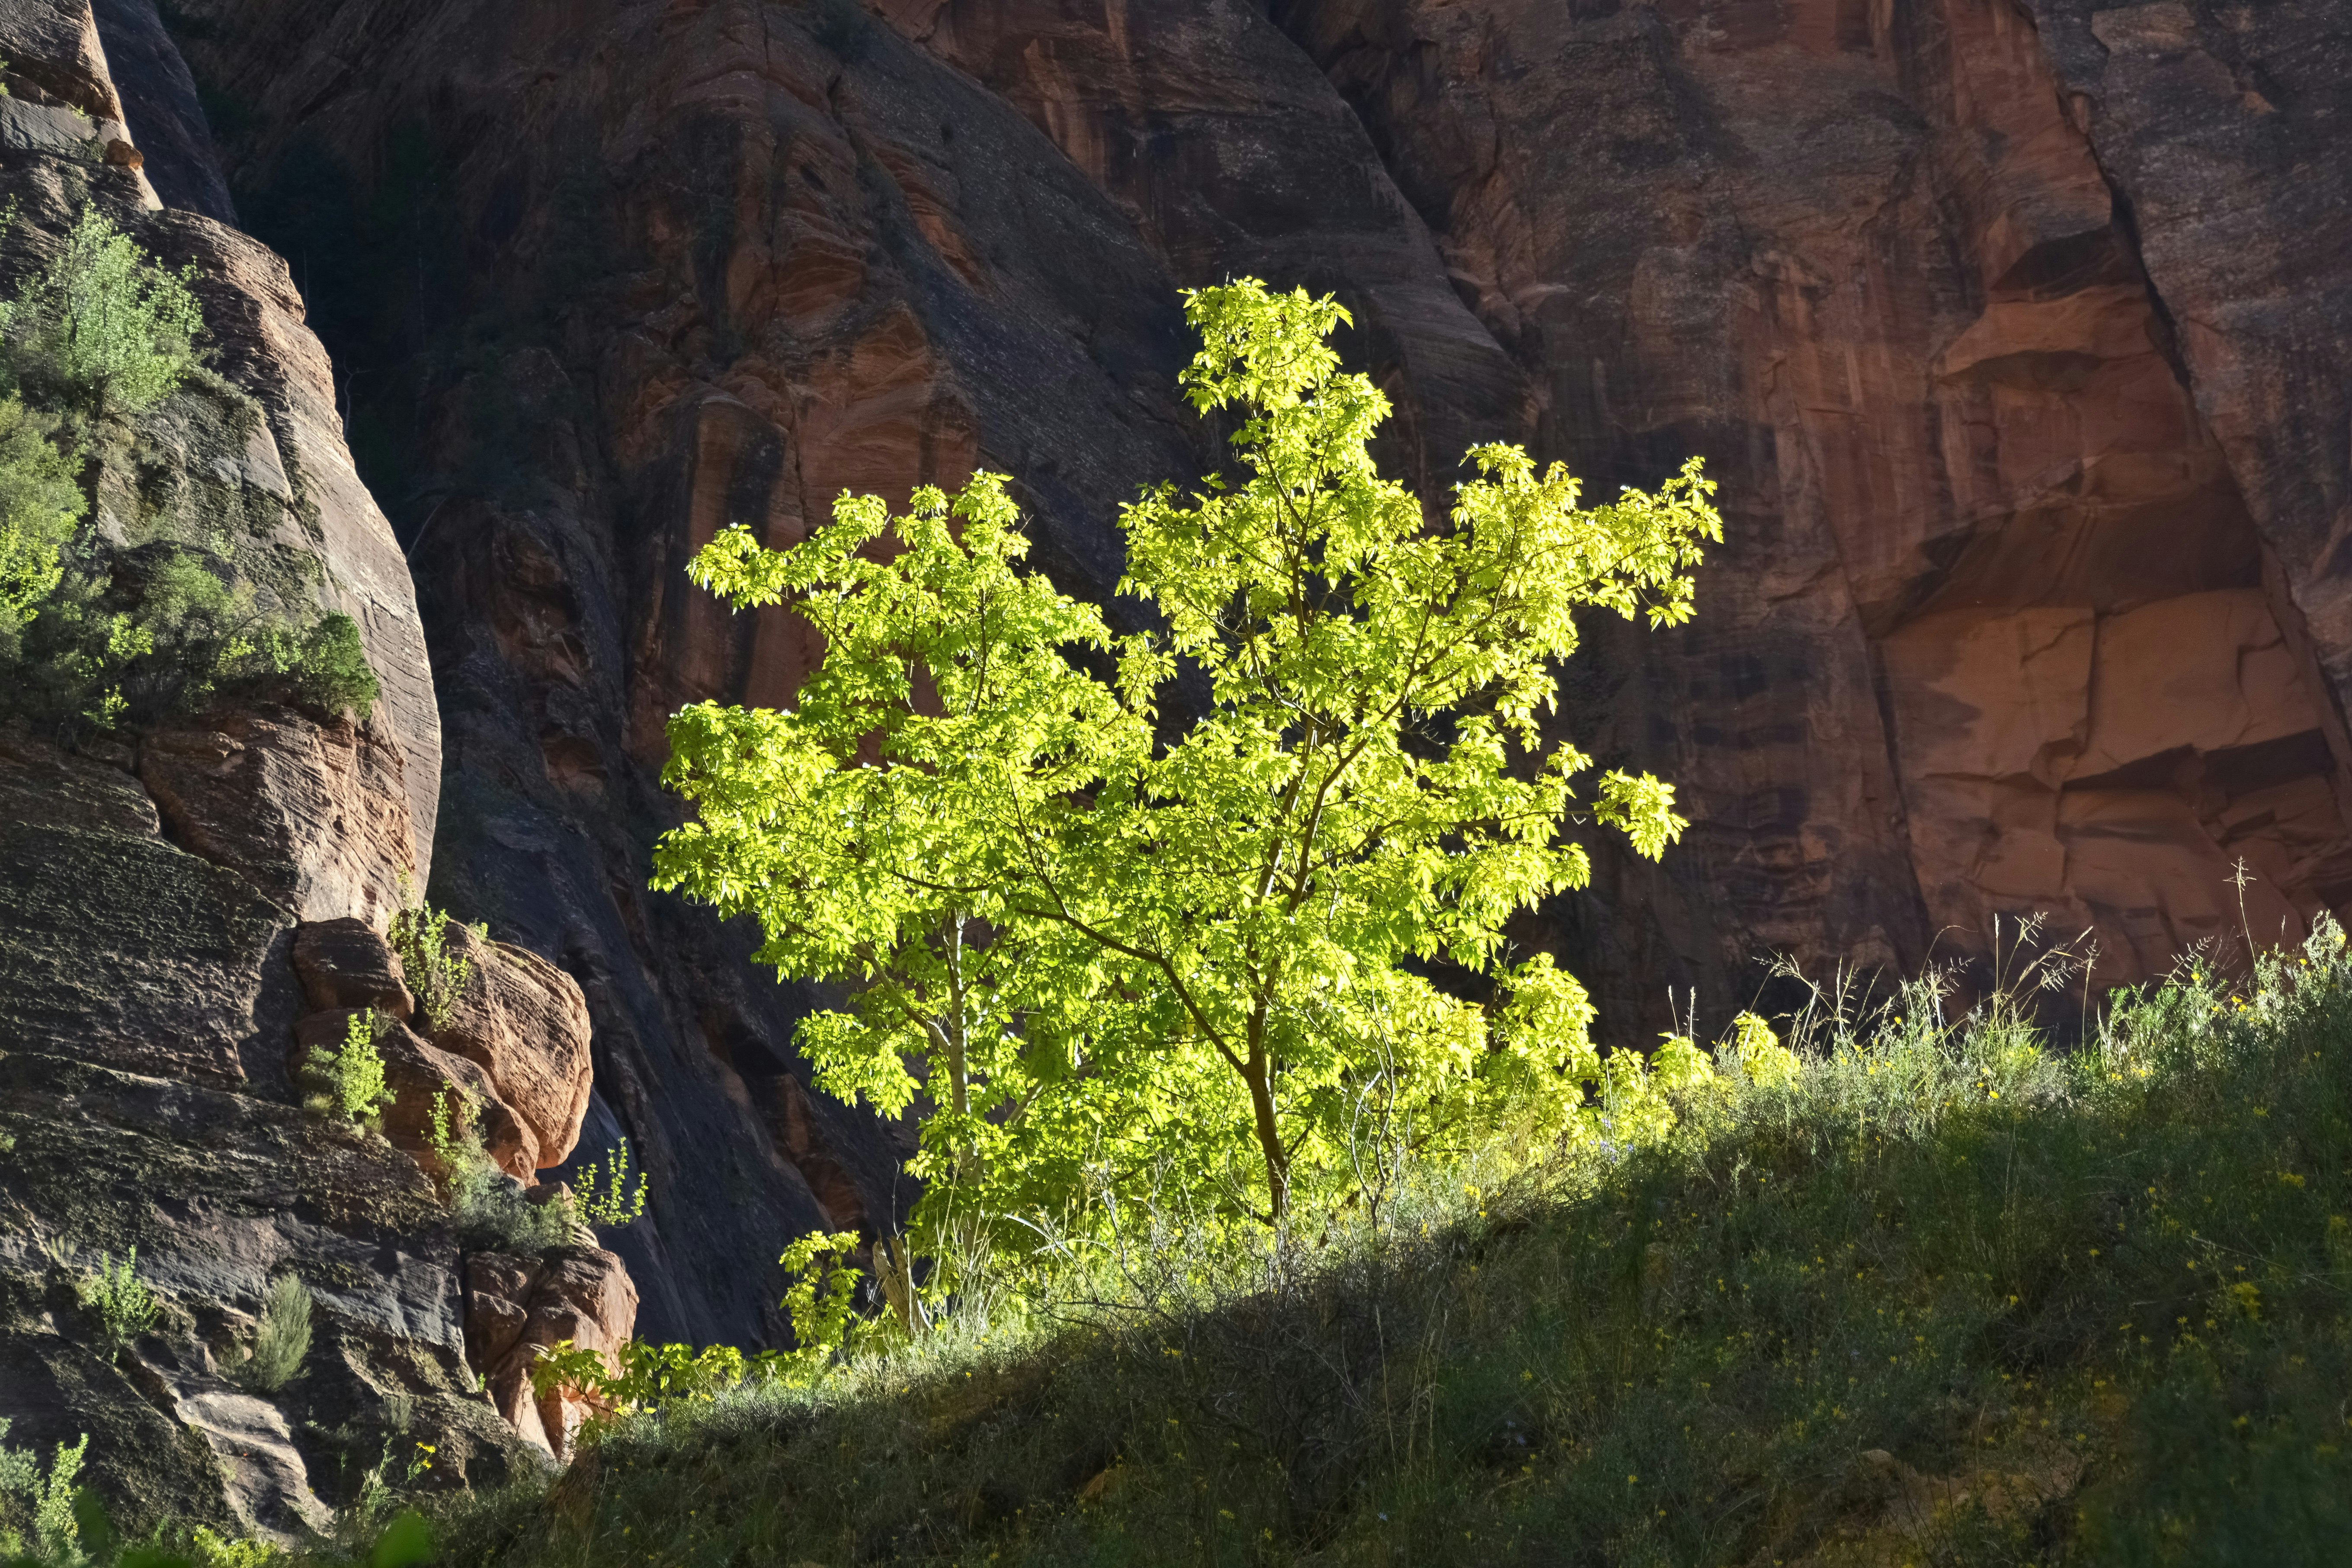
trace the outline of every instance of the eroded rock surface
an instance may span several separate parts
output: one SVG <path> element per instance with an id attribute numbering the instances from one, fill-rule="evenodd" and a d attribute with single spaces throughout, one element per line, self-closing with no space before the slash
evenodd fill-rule
<path id="1" fill-rule="evenodd" d="M 215 353 L 210 365 L 127 429 L 97 429 L 90 453 L 96 529 L 119 552 L 171 538 L 223 558 L 259 608 L 346 611 L 356 618 L 385 696 L 369 713 L 332 715 L 235 700 L 143 732 L 86 741 L 78 755 L 18 731 L 0 738 L 0 1414 L 37 1450 L 89 1436 L 87 1472 L 131 1532 L 161 1522 L 288 1535 L 325 1524 L 388 1449 L 432 1442 L 440 1483 L 497 1482 L 528 1452 L 481 1392 L 465 1358 L 462 1267 L 446 1202 L 413 1152 L 345 1120 L 306 1110 L 295 1075 L 312 1043 L 340 1044 L 355 1009 L 414 1011 L 380 931 L 402 882 L 420 878 L 438 789 L 438 726 L 413 595 L 397 544 L 351 467 L 329 368 L 281 261 L 256 242 L 194 214 L 158 211 L 89 7 L 74 0 L 0 0 L 0 180 L 14 216 L 0 242 L 0 275 L 11 288 L 37 268 L 79 211 L 93 205 L 171 264 L 193 263 Z M 312 1346 L 282 1388 L 259 1388 L 242 1367 L 272 1281 L 290 1274 L 312 1295 Z M 86 1298 L 90 1272 L 135 1251 L 137 1277 L 156 1297 L 156 1321 L 129 1344 L 111 1343 Z M 393 1021 L 389 1069 L 420 1109 L 429 1086 L 491 1087 L 480 1066 L 416 1040 Z M 509 1160 L 572 1135 L 542 1103 L 535 1130 L 506 1116 Z M 586 1046 L 565 1036 L 564 1071 Z"/>
<path id="2" fill-rule="evenodd" d="M 402 879 L 413 877 L 413 839 L 404 761 L 395 745 L 345 719 L 324 724 L 289 710 L 236 711 L 159 727 L 140 747 L 140 777 L 160 807 L 172 839 L 207 860 L 234 869 L 294 916 L 308 922 L 359 919 L 379 924 L 402 904 Z"/>
<path id="3" fill-rule="evenodd" d="M 409 1018 L 415 1010 L 401 959 L 383 935 L 370 922 L 352 916 L 302 925 L 298 931 L 292 952 L 293 962 L 310 1005 L 317 1010 L 373 1009 L 398 1021 Z"/>
<path id="4" fill-rule="evenodd" d="M 632 1338 L 638 1296 L 621 1260 L 610 1251 L 577 1247 L 533 1261 L 493 1253 L 476 1253 L 467 1259 L 467 1352 L 497 1407 L 519 1434 L 559 1459 L 568 1456 L 579 1426 L 594 1413 L 575 1393 L 559 1388 L 542 1396 L 532 1391 L 530 1375 L 541 1350 L 552 1352 L 562 1344 L 603 1353 L 610 1369 L 619 1371 L 614 1353 Z"/>
<path id="5" fill-rule="evenodd" d="M 1702 579 L 1698 622 L 1668 638 L 1615 638 L 1587 689 L 1597 750 L 1638 760 L 1682 784 L 1697 826 L 1663 870 L 1611 867 L 1600 911 L 1571 909 L 1609 1001 L 1639 1011 L 1626 982 L 1696 984 L 1728 1004 L 1753 989 L 1759 950 L 1916 966 L 1939 933 L 1947 951 L 1984 952 L 1995 916 L 2042 911 L 2099 938 L 2105 983 L 2158 973 L 2186 944 L 2239 926 L 2229 868 L 2242 857 L 2257 876 L 2246 916 L 2262 942 L 2352 896 L 2336 694 L 2311 661 L 2294 591 L 2250 502 L 2266 482 L 2231 446 L 2156 258 L 2185 247 L 2236 277 L 2238 238 L 2153 237 L 2164 216 L 2111 184 L 2106 100 L 2076 87 L 2029 14 L 1981 0 L 1871 10 L 1827 4 L 1582 8 L 1502 1 L 1294 0 L 1276 12 L 1356 105 L 1437 239 L 1457 287 L 1537 387 L 1536 443 L 1601 485 L 1651 482 L 1677 452 L 1703 451 L 1722 486 L 1729 539 Z M 2258 158 L 2230 178 L 2208 157 L 2199 192 L 2230 185 L 2237 224 L 2308 204 L 2259 194 Z M 2307 274 L 2266 289 L 2265 321 L 2329 316 L 2332 283 Z M 2138 68 L 2107 67 L 2133 85 L 2141 135 L 2191 135 Z M 2332 255 L 2325 225 L 2304 244 L 2264 231 L 2273 274 Z M 2311 331 L 2287 358 L 2299 374 L 2344 363 L 2340 343 Z M 2097 12 L 2087 26 L 2143 32 L 2182 6 Z"/>
<path id="6" fill-rule="evenodd" d="M 436 1047 L 480 1067 L 499 1102 L 510 1110 L 523 1133 L 519 1176 L 562 1164 L 573 1152 L 592 1087 L 591 1027 L 586 1002 L 577 983 L 547 961 L 517 945 L 486 941 L 467 927 L 449 926 L 446 950 L 467 964 L 467 983 L 445 1016 L 430 1020 L 429 1037 Z"/>

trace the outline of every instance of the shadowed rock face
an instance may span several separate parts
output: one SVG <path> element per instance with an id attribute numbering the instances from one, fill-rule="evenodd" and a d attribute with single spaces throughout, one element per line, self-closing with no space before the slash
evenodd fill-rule
<path id="1" fill-rule="evenodd" d="M 1751 987 L 1758 950 L 1916 964 L 1928 943 L 1982 952 L 1993 917 L 2046 910 L 2059 929 L 2095 931 L 2107 983 L 2158 973 L 2187 942 L 2239 927 L 2230 865 L 2247 861 L 2246 920 L 2265 942 L 2351 894 L 2337 698 L 2320 668 L 2333 646 L 2302 626 L 2326 590 L 2305 562 L 2327 533 L 2326 407 L 2273 435 L 2270 412 L 2301 379 L 2342 380 L 2344 192 L 2307 233 L 2292 232 L 2284 170 L 2327 138 L 2315 98 L 2266 111 L 2228 94 L 2228 115 L 2280 120 L 2265 133 L 2229 120 L 2192 169 L 2163 153 L 2197 140 L 2170 49 L 2199 26 L 2177 5 L 2056 16 L 2054 50 L 2027 13 L 1990 2 L 1642 5 L 1295 0 L 1276 12 L 1356 107 L 1438 240 L 1453 280 L 1536 386 L 1536 445 L 1599 483 L 1647 483 L 1681 451 L 1704 451 L 1722 488 L 1729 539 L 1703 577 L 1699 622 L 1668 637 L 1614 639 L 1592 686 L 1595 749 L 1635 757 L 1684 785 L 1696 827 L 1662 871 L 1612 867 L 1601 903 L 1567 911 L 1603 957 L 1587 965 L 1622 1011 L 1677 979 L 1727 1002 Z M 2319 73 L 2315 16 L 2214 31 Z M 2082 34 L 2140 40 L 2094 72 Z M 2234 318 L 2207 305 L 2255 296 Z"/>
<path id="2" fill-rule="evenodd" d="M 182 41 L 206 86 L 246 106 L 248 140 L 232 143 L 242 213 L 298 256 L 348 255 L 360 230 L 316 216 L 322 169 L 363 189 L 390 141 L 421 147 L 432 174 L 414 233 L 453 237 L 454 255 L 407 249 L 435 293 L 419 315 L 372 325 L 402 382 L 397 423 L 414 432 L 399 512 L 435 637 L 446 749 L 434 899 L 553 961 L 582 984 L 594 1025 L 596 1089 L 582 1153 L 625 1132 L 651 1181 L 651 1218 L 614 1241 L 640 1283 L 646 1333 L 696 1342 L 781 1340 L 782 1248 L 814 1226 L 886 1228 L 904 1205 L 897 1137 L 809 1092 L 790 1037 L 809 997 L 747 964 L 752 937 L 646 889 L 651 841 L 677 815 L 656 786 L 667 713 L 702 697 L 783 700 L 815 652 L 805 630 L 781 614 L 735 618 L 683 577 L 688 555 L 730 521 L 796 541 L 845 488 L 904 497 L 918 481 L 958 482 L 979 462 L 1013 473 L 1034 518 L 1034 559 L 1076 590 L 1107 596 L 1119 567 L 1109 516 L 1142 479 L 1196 470 L 1201 458 L 1172 400 L 1183 345 L 1172 278 L 1125 213 L 1012 108 L 850 7 L 441 5 L 425 8 L 205 4 Z M 326 58 L 348 54 L 365 62 L 321 97 Z"/>
<path id="3" fill-rule="evenodd" d="M 1841 0 L 887 0 L 779 3 L 189 0 L 173 12 L 187 62 L 236 126 L 214 125 L 243 219 L 293 258 L 350 379 L 353 435 L 415 568 L 446 734 L 435 897 L 556 962 L 583 986 L 597 1041 L 585 1152 L 626 1131 L 653 1175 L 656 1222 L 623 1236 L 650 1334 L 708 1341 L 774 1335 L 772 1256 L 814 1224 L 888 1226 L 901 1143 L 808 1090 L 789 1031 L 812 997 L 749 968 L 750 936 L 644 889 L 647 844 L 676 815 L 656 786 L 663 717 L 687 700 L 782 700 L 815 651 L 787 616 L 731 617 L 682 579 L 690 552 L 730 521 L 795 541 L 844 487 L 903 495 L 984 464 L 1013 474 L 1048 571 L 1096 597 L 1117 577 L 1115 506 L 1139 484 L 1198 471 L 1210 448 L 1169 395 L 1185 353 L 1172 290 L 1244 272 L 1339 291 L 1359 315 L 1350 347 L 1399 406 L 1383 456 L 1438 500 L 1465 445 L 1502 436 L 1568 462 L 1599 496 L 1706 456 L 1730 534 L 1703 574 L 1698 622 L 1664 636 L 1597 624 L 1571 672 L 1561 729 L 1600 759 L 1675 780 L 1695 826 L 1661 868 L 1603 854 L 1595 888 L 1527 925 L 1595 986 L 1612 1042 L 1643 1041 L 1689 987 L 1711 1018 L 1755 993 L 1759 952 L 1913 968 L 1932 952 L 1983 952 L 1993 917 L 2038 910 L 2099 937 L 2102 982 L 2138 979 L 2241 917 L 2228 867 L 2248 865 L 2243 919 L 2264 940 L 2351 896 L 2340 708 L 2352 624 L 2335 586 L 2346 503 L 2347 159 L 2330 106 L 2346 63 L 2326 7 Z"/>

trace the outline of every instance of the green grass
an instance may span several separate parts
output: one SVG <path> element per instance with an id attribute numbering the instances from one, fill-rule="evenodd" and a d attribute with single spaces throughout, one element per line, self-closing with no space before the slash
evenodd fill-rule
<path id="1" fill-rule="evenodd" d="M 1703 1093 L 1666 1146 L 1425 1181 L 1385 1228 L 1236 1253 L 1164 1216 L 1140 1217 L 1128 1253 L 1073 1275 L 1018 1329 L 963 1327 L 929 1349 L 866 1362 L 814 1395 L 742 1393 L 626 1419 L 549 1489 L 462 1501 L 446 1518 L 449 1561 L 511 1565 L 919 1563 L 2294 1563 L 2343 1562 L 2352 1524 L 2352 967 L 2331 927 L 2303 959 L 2276 960 L 2242 1004 L 2211 976 L 2180 982 L 2120 1016 L 2072 1058 L 2044 1054 L 2005 1008 L 1947 1029 L 1922 987 L 1866 1017 L 1816 1019 L 1808 1068 L 1792 1086 Z"/>

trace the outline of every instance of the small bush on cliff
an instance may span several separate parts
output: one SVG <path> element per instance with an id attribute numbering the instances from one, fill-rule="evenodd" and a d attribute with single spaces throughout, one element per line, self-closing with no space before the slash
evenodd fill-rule
<path id="1" fill-rule="evenodd" d="M 352 1014 L 348 1019 L 344 1039 L 336 1050 L 313 1046 L 307 1061 L 307 1075 L 319 1089 L 311 1102 L 316 1110 L 363 1124 L 371 1124 L 395 1098 L 385 1079 L 383 1062 L 375 1042 L 383 1019 L 373 1008 Z"/>
<path id="2" fill-rule="evenodd" d="M 736 526 L 697 556 L 692 575 L 740 610 L 784 602 L 815 624 L 826 650 L 789 711 L 694 704 L 671 720 L 666 780 L 697 812 L 658 847 L 655 883 L 762 921 L 761 959 L 787 975 L 860 982 L 856 1005 L 808 1019 L 800 1038 L 828 1090 L 894 1115 L 922 1100 L 923 1212 L 939 1254 L 975 1222 L 1013 1247 L 1031 1243 L 1002 1215 L 1099 1216 L 1096 1189 L 1159 1190 L 1208 1213 L 1279 1224 L 1296 1204 L 1339 1205 L 1362 1192 L 1356 1135 L 1377 1123 L 1427 1149 L 1465 1146 L 1515 1123 L 1538 1136 L 1596 1136 L 1594 1098 L 1637 1092 L 1636 1057 L 1602 1059 L 1589 1041 L 1586 992 L 1544 955 L 1513 963 L 1503 932 L 1514 914 L 1590 879 L 1586 849 L 1563 836 L 1574 811 L 1655 858 L 1683 827 L 1666 784 L 1614 771 L 1578 794 L 1589 759 L 1540 731 L 1587 611 L 1675 626 L 1692 613 L 1692 568 L 1721 528 L 1696 460 L 1661 489 L 1584 507 L 1576 480 L 1503 444 L 1474 448 L 1447 522 L 1432 527 L 1416 495 L 1377 473 L 1369 445 L 1390 405 L 1366 376 L 1342 374 L 1327 339 L 1348 317 L 1336 303 L 1244 282 L 1185 296 L 1202 348 L 1182 382 L 1197 410 L 1231 418 L 1238 474 L 1187 499 L 1163 485 L 1123 510 L 1129 593 L 1164 617 L 1165 634 L 1114 637 L 1098 612 L 1019 565 L 1028 547 L 1001 478 L 980 474 L 954 499 L 929 487 L 895 520 L 878 497 L 842 497 L 831 524 L 782 552 Z M 1204 679 L 1209 710 L 1165 742 L 1160 706 L 1183 666 Z M 1444 959 L 1493 986 L 1492 1006 L 1432 982 L 1424 964 Z"/>
<path id="3" fill-rule="evenodd" d="M 248 1389 L 260 1394 L 275 1394 L 293 1377 L 306 1356 L 311 1342 L 311 1294 L 298 1278 L 289 1273 L 279 1276 L 271 1285 L 264 1300 L 253 1346 L 231 1373 Z"/>
<path id="4" fill-rule="evenodd" d="M 0 402 L 0 713 L 70 740 L 85 732 L 147 723 L 201 708 L 224 692 L 364 714 L 380 694 L 354 621 L 341 613 L 320 616 L 258 593 L 215 550 L 162 538 L 125 550 L 100 537 L 88 520 L 82 437 L 110 440 L 93 427 L 137 416 L 176 387 L 194 364 L 192 345 L 203 324 L 185 277 L 163 269 L 93 208 L 79 218 L 58 257 L 18 300 L 0 303 L 7 370 L 24 398 Z"/>
<path id="5" fill-rule="evenodd" d="M 471 978 L 471 963 L 460 952 L 450 951 L 447 935 L 453 918 L 446 911 L 433 910 L 420 900 L 399 910 L 391 919 L 387 940 L 401 958 L 405 979 L 427 1033 L 446 1024 Z M 487 925 L 473 928 L 478 937 L 487 938 Z"/>
<path id="6" fill-rule="evenodd" d="M 575 1210 L 583 1222 L 597 1226 L 620 1229 L 636 1222 L 644 1215 L 647 1193 L 647 1177 L 642 1173 L 631 1173 L 628 1141 L 624 1137 L 615 1149 L 608 1149 L 602 1160 L 582 1166 L 570 1184 Z"/>
<path id="7" fill-rule="evenodd" d="M 203 311 L 186 284 L 195 276 L 193 267 L 174 272 L 162 267 L 94 206 L 76 220 L 58 254 L 23 296 L 6 306 L 4 321 L 19 378 L 30 393 L 94 421 L 133 416 L 172 394 L 195 365 L 195 342 L 204 331 Z"/>
<path id="8" fill-rule="evenodd" d="M 12 649 L 19 634 L 59 584 L 63 573 L 61 553 L 88 509 L 76 479 L 77 460 L 53 441 L 54 421 L 27 409 L 20 399 L 0 399 L 0 650 Z"/>
<path id="9" fill-rule="evenodd" d="M 516 1255 L 530 1256 L 572 1244 L 576 1217 L 572 1204 L 562 1199 L 532 1202 L 520 1181 L 498 1168 L 483 1146 L 477 1119 L 478 1108 L 468 1099 L 444 1089 L 432 1103 L 427 1138 L 458 1236 L 467 1246 Z"/>
<path id="10" fill-rule="evenodd" d="M 233 569 L 209 552 L 164 540 L 118 552 L 86 531 L 60 553 L 53 586 L 23 620 L 13 645 L 0 647 L 0 711 L 69 737 L 81 731 L 141 725 L 202 709 L 221 694 L 294 701 L 333 714 L 350 708 L 364 714 L 378 696 L 375 678 L 363 658 L 355 622 L 337 612 L 298 626 L 284 612 L 262 607 L 251 587 L 233 582 Z"/>
<path id="11" fill-rule="evenodd" d="M 107 1343 L 118 1346 L 128 1343 L 153 1325 L 161 1308 L 149 1288 L 136 1277 L 137 1248 L 134 1245 L 118 1263 L 109 1253 L 100 1253 L 97 1268 L 79 1284 L 83 1303 L 95 1313 Z"/>
<path id="12" fill-rule="evenodd" d="M 467 1247 L 530 1258 L 574 1244 L 575 1216 L 571 1207 L 560 1199 L 534 1202 L 520 1180 L 498 1170 L 486 1160 L 462 1167 L 451 1180 L 453 1215 L 459 1237 Z"/>

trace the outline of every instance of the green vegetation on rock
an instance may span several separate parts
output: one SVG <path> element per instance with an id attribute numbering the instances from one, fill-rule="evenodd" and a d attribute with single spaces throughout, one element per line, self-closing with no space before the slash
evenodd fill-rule
<path id="1" fill-rule="evenodd" d="M 300 604 L 296 584 L 260 584 L 239 566 L 233 542 L 219 537 L 106 536 L 98 529 L 90 492 L 141 420 L 184 384 L 205 378 L 196 361 L 203 313 L 187 286 L 192 274 L 163 269 L 95 207 L 85 210 L 46 268 L 15 300 L 0 301 L 0 365 L 16 389 L 0 405 L 0 713 L 66 738 L 198 710 L 225 691 L 297 701 L 324 711 L 368 710 L 379 693 L 354 621 Z M 233 400 L 242 395 L 211 377 L 215 392 Z"/>
<path id="2" fill-rule="evenodd" d="M 30 1552 L 51 1562 L 73 1562 L 81 1535 L 75 1510 L 76 1482 L 89 1441 L 86 1434 L 72 1445 L 58 1443 L 46 1469 L 33 1452 L 7 1447 L 0 1441 L 0 1562 Z M 0 1440 L 6 1438 L 12 1421 L 0 1416 Z"/>
<path id="3" fill-rule="evenodd" d="M 395 1098 L 385 1079 L 383 1061 L 374 1041 L 383 1020 L 373 1008 L 352 1013 L 347 1020 L 344 1039 L 335 1050 L 313 1047 L 307 1060 L 307 1075 L 318 1087 L 318 1108 L 352 1121 L 370 1124 Z"/>
<path id="4" fill-rule="evenodd" d="M 0 307 L 0 331 L 5 331 L 14 368 L 20 383 L 53 406 L 67 408 L 92 422 L 135 417 L 167 396 L 185 380 L 196 363 L 196 342 L 205 327 L 201 308 L 187 285 L 194 277 L 193 267 L 174 272 L 162 267 L 95 206 L 86 208 L 64 238 L 61 250 L 24 294 Z"/>
<path id="5" fill-rule="evenodd" d="M 63 574 L 61 553 L 88 510 L 78 485 L 75 460 L 54 442 L 55 420 L 28 410 L 20 398 L 0 398 L 0 658 L 7 657 L 25 626 L 58 585 Z"/>
<path id="6" fill-rule="evenodd" d="M 95 1315 L 107 1343 L 117 1346 L 128 1343 L 152 1325 L 161 1310 L 154 1295 L 136 1275 L 137 1248 L 134 1245 L 119 1262 L 109 1253 L 100 1253 L 97 1268 L 77 1286 L 84 1302 Z"/>
<path id="7" fill-rule="evenodd" d="M 439 1169 L 439 1184 L 459 1238 L 472 1247 L 530 1257 L 571 1243 L 576 1216 L 572 1204 L 559 1201 L 531 1202 L 520 1180 L 497 1167 L 483 1146 L 478 1121 L 478 1106 L 467 1097 L 444 1090 L 432 1103 L 427 1144 Z"/>
<path id="8" fill-rule="evenodd" d="M 599 1160 L 581 1167 L 572 1183 L 573 1205 L 582 1220 L 592 1226 L 613 1228 L 625 1227 L 636 1222 L 644 1215 L 647 1194 L 647 1177 L 641 1172 L 632 1173 L 628 1141 L 624 1137 Z"/>
<path id="9" fill-rule="evenodd" d="M 390 922 L 387 941 L 401 958 L 406 984 L 415 999 L 422 1026 L 428 1031 L 446 1024 L 471 977 L 471 964 L 462 953 L 449 951 L 447 931 L 453 918 L 446 911 L 433 910 L 420 901 L 397 910 Z M 487 937 L 487 926 L 476 928 L 476 935 Z"/>
<path id="10" fill-rule="evenodd" d="M 295 1375 L 311 1345 L 311 1295 L 299 1279 L 289 1272 L 273 1281 L 265 1299 L 250 1352 L 231 1371 L 239 1381 L 255 1393 L 272 1394 L 284 1386 Z"/>

